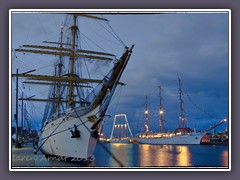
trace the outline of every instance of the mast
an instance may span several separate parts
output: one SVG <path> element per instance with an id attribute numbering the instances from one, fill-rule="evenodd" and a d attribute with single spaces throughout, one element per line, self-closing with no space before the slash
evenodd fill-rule
<path id="1" fill-rule="evenodd" d="M 57 106 L 57 115 L 60 116 L 60 107 L 61 91 L 61 81 L 58 81 L 57 88 L 57 97 L 58 101 Z M 62 69 L 63 63 L 62 65 L 62 60 L 63 56 L 62 58 L 61 54 L 59 59 L 60 61 L 58 65 L 58 77 L 61 77 L 62 73 Z M 61 26 L 60 41 L 60 48 L 63 48 L 63 26 Z"/>
<path id="2" fill-rule="evenodd" d="M 23 135 L 24 121 L 24 114 L 23 101 L 23 89 L 22 91 L 22 100 L 21 103 L 22 103 L 21 107 L 22 105 L 21 109 L 22 113 L 21 111 L 22 115 L 21 113 L 22 118 L 21 116 L 22 120 L 21 125 L 22 126 L 21 129 L 21 141 L 22 145 L 24 141 L 23 142 L 24 138 L 23 140 Z"/>
<path id="3" fill-rule="evenodd" d="M 70 57 L 70 70 L 69 75 L 72 79 L 74 76 L 74 66 L 75 56 L 74 58 L 75 50 L 75 41 L 77 28 L 76 23 L 76 19 L 77 19 L 76 15 L 73 15 L 73 26 L 71 27 L 72 33 L 72 55 L 74 55 Z M 69 83 L 69 95 L 68 106 L 69 108 L 73 108 L 74 106 L 73 100 L 73 96 L 74 90 L 73 83 L 71 80 Z"/>
<path id="4" fill-rule="evenodd" d="M 60 42 L 54 42 L 44 41 L 43 43 L 57 44 L 58 46 L 29 45 L 22 45 L 19 49 L 15 49 L 16 52 L 30 53 L 37 54 L 46 55 L 59 56 L 59 62 L 56 67 L 54 76 L 45 75 L 25 74 L 12 74 L 13 77 L 16 76 L 28 79 L 29 80 L 35 80 L 26 82 L 24 83 L 47 85 L 53 85 L 53 93 L 51 98 L 45 99 L 23 98 L 22 99 L 26 100 L 42 102 L 50 102 L 54 103 L 52 111 L 58 116 L 60 115 L 61 107 L 61 103 L 66 103 L 68 108 L 74 108 L 76 103 L 83 104 L 91 104 L 85 100 L 76 100 L 74 92 L 76 87 L 89 88 L 88 83 L 103 83 L 103 79 L 88 79 L 82 78 L 76 75 L 75 68 L 75 61 L 79 59 L 79 58 L 83 58 L 100 61 L 113 61 L 116 57 L 115 55 L 110 53 L 87 50 L 82 49 L 78 49 L 76 45 L 78 27 L 77 26 L 77 20 L 78 16 L 98 20 L 109 21 L 106 19 L 91 15 L 82 14 L 76 13 L 70 13 L 73 17 L 73 23 L 71 27 L 71 44 L 63 43 L 63 26 L 61 32 L 61 36 Z M 104 97 L 104 96 L 108 91 L 108 89 L 116 88 L 115 85 L 126 85 L 119 81 L 121 74 L 127 63 L 132 51 L 134 44 L 130 48 L 126 47 L 125 51 L 121 58 L 119 62 L 114 65 L 114 71 L 111 77 L 112 78 L 111 83 L 106 84 L 94 104 L 99 104 Z M 63 75 L 62 67 L 63 67 L 63 57 L 69 57 L 69 71 Z M 68 86 L 67 93 L 67 98 L 62 99 L 61 95 L 63 86 Z"/>
<path id="5" fill-rule="evenodd" d="M 16 143 L 15 147 L 18 148 L 20 148 L 20 145 L 18 139 L 19 141 L 18 131 L 18 127 L 19 129 L 18 124 L 18 68 L 17 66 L 16 73 L 16 112 L 15 116 L 16 122 L 15 130 L 16 136 Z"/>
<path id="6" fill-rule="evenodd" d="M 179 95 L 180 109 L 180 113 L 179 118 L 181 125 L 182 130 L 184 131 L 185 125 L 184 120 L 185 122 L 184 110 L 183 103 L 184 103 L 182 99 L 183 92 L 182 91 L 181 85 L 181 81 L 179 77 L 178 76 L 179 88 Z"/>
<path id="7" fill-rule="evenodd" d="M 164 119 L 163 121 L 164 110 L 162 104 L 162 100 L 163 100 L 161 92 L 161 86 L 159 86 L 159 114 L 160 118 L 159 121 L 160 131 L 162 134 L 163 130 L 163 123 Z"/>
<path id="8" fill-rule="evenodd" d="M 52 98 L 55 99 L 56 99 L 56 81 L 54 81 L 53 85 L 54 83 L 53 87 Z M 56 103 L 53 103 L 52 108 L 52 113 L 54 114 L 56 111 Z M 54 70 L 54 76 L 56 76 L 56 68 L 58 67 L 55 67 Z"/>
<path id="9" fill-rule="evenodd" d="M 149 130 L 149 128 L 148 121 L 149 121 L 148 114 L 149 114 L 148 107 L 148 98 L 149 97 L 145 96 L 146 97 L 145 110 L 144 112 L 145 116 L 145 128 L 146 134 Z"/>
<path id="10" fill-rule="evenodd" d="M 56 81 L 56 80 L 52 83 L 53 87 L 52 99 L 53 99 L 57 100 L 53 103 L 52 109 L 52 113 L 57 115 L 58 118 L 60 115 L 60 109 L 61 91 L 61 81 Z M 63 56 L 61 55 L 63 47 L 63 26 L 61 26 L 60 38 L 60 42 L 56 44 L 59 44 L 59 49 L 60 53 L 59 57 L 59 61 L 54 70 L 54 76 L 61 77 L 62 73 L 62 66 L 63 66 L 62 62 L 62 58 Z M 51 42 L 46 42 L 45 40 L 45 43 L 53 43 Z"/>

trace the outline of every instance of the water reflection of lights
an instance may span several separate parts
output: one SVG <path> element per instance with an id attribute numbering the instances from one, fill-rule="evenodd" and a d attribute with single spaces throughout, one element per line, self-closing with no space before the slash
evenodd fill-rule
<path id="1" fill-rule="evenodd" d="M 132 148 L 131 145 L 126 143 L 127 144 L 121 143 L 111 143 L 110 145 L 110 149 L 111 151 L 117 159 L 119 159 L 124 166 L 128 167 L 132 166 L 131 161 L 132 163 L 132 157 L 133 155 L 131 149 Z M 109 162 L 110 166 L 115 167 L 119 167 L 119 165 L 113 158 L 109 158 Z"/>
<path id="2" fill-rule="evenodd" d="M 147 145 L 142 145 L 139 149 L 139 165 L 142 166 L 152 166 L 167 167 L 176 166 L 180 167 L 185 166 L 191 166 L 191 154 L 188 146 L 183 146 L 163 145 L 159 145 L 155 146 Z"/>
<path id="3" fill-rule="evenodd" d="M 214 147 L 210 146 L 203 146 L 173 145 L 158 145 L 136 144 L 110 143 L 108 144 L 106 144 L 108 147 L 110 152 L 126 167 L 148 167 L 169 168 L 173 167 L 178 168 L 184 168 L 188 167 L 192 168 L 197 167 L 229 167 L 229 156 L 228 149 L 215 146 Z M 109 156 L 104 156 L 103 160 L 106 167 L 119 167 L 118 163 L 113 157 Z M 102 156 L 101 155 L 100 160 Z"/>
<path id="4" fill-rule="evenodd" d="M 151 161 L 149 156 L 150 156 L 149 150 L 150 146 L 151 145 L 141 145 L 139 151 L 140 151 L 139 156 L 140 166 L 151 166 Z"/>
<path id="5" fill-rule="evenodd" d="M 223 151 L 221 156 L 221 160 L 223 164 L 223 166 L 229 167 L 228 166 L 228 150 L 224 150 L 226 151 Z"/>
<path id="6" fill-rule="evenodd" d="M 191 161 L 191 154 L 189 150 L 189 147 L 187 146 L 177 146 L 176 148 L 178 153 L 177 154 L 176 158 L 177 162 L 176 161 L 176 166 L 190 166 L 192 165 L 190 159 Z"/>
<path id="7" fill-rule="evenodd" d="M 141 145 L 139 149 L 139 166 L 160 166 L 158 167 L 165 166 L 173 166 L 172 161 L 173 163 L 173 157 L 171 153 L 169 153 L 169 146 L 161 145 L 151 146 L 153 145 Z"/>

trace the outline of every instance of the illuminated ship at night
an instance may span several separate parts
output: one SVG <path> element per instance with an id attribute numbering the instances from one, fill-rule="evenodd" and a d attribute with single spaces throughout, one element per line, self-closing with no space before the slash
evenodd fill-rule
<path id="1" fill-rule="evenodd" d="M 181 125 L 172 132 L 163 132 L 164 114 L 164 109 L 162 105 L 161 87 L 160 90 L 159 95 L 160 99 L 159 108 L 159 122 L 160 132 L 153 132 L 149 131 L 149 113 L 148 109 L 147 96 L 146 97 L 146 105 L 144 113 L 145 115 L 145 131 L 146 132 L 135 135 L 134 140 L 140 144 L 153 144 L 174 145 L 189 145 L 200 144 L 201 142 L 202 137 L 209 131 L 219 125 L 227 121 L 224 119 L 218 123 L 207 129 L 202 131 L 196 131 L 196 129 L 193 130 L 186 126 L 185 121 L 186 119 L 184 115 L 184 110 L 182 96 L 181 82 L 180 78 L 178 78 L 179 84 L 179 91 L 180 109 L 180 113 L 179 118 Z"/>

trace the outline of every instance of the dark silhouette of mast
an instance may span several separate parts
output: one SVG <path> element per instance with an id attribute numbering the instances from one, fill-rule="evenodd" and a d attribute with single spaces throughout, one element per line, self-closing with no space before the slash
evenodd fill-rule
<path id="1" fill-rule="evenodd" d="M 163 99 L 161 89 L 162 91 L 161 86 L 159 86 L 159 119 L 160 117 L 159 122 L 160 132 L 162 133 L 163 132 L 164 118 L 164 109 L 162 103 Z"/>
<path id="2" fill-rule="evenodd" d="M 180 109 L 180 113 L 179 118 L 181 125 L 182 131 L 184 132 L 185 124 L 184 121 L 185 123 L 185 119 L 184 110 L 183 103 L 184 103 L 182 99 L 183 92 L 182 91 L 181 84 L 181 80 L 178 76 L 179 88 L 179 95 Z"/>
<path id="3" fill-rule="evenodd" d="M 77 29 L 76 22 L 77 17 L 75 14 L 73 17 L 73 26 L 71 27 L 72 31 L 72 56 L 70 58 L 70 68 L 69 77 L 72 78 L 74 77 L 74 67 L 75 55 L 74 57 L 75 51 L 75 47 L 76 33 Z M 74 106 L 74 90 L 73 81 L 70 81 L 69 84 L 69 92 L 68 96 L 69 96 L 68 102 L 68 106 L 69 108 L 73 108 Z"/>
<path id="4" fill-rule="evenodd" d="M 144 112 L 145 116 L 145 128 L 146 134 L 149 130 L 149 126 L 148 123 L 149 119 L 148 114 L 149 114 L 148 107 L 148 98 L 149 97 L 145 96 L 146 97 L 145 110 Z"/>

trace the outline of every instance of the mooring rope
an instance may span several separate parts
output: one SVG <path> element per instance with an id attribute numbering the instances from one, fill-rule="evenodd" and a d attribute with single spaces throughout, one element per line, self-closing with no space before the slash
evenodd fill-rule
<path id="1" fill-rule="evenodd" d="M 118 163 L 121 167 L 124 167 L 123 163 L 111 152 L 108 148 L 101 143 L 99 143 L 104 150 Z M 82 119 L 80 117 L 77 113 L 75 109 L 74 110 L 75 112 L 80 121 L 83 123 Z M 88 130 L 89 133 L 93 133 L 92 132 L 84 123 L 84 127 Z"/>

